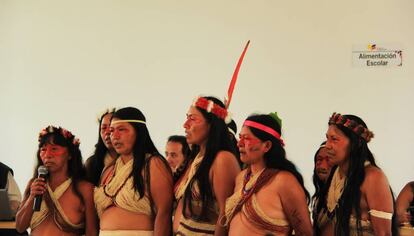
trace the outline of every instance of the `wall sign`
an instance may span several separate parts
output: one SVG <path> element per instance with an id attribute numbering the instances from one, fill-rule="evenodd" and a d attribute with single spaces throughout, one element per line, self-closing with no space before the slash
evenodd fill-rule
<path id="1" fill-rule="evenodd" d="M 352 63 L 354 67 L 366 67 L 370 68 L 387 67 L 396 67 L 394 66 L 401 67 L 402 65 L 402 50 L 400 46 L 394 45 L 365 44 L 367 45 L 354 45 L 352 53 Z"/>

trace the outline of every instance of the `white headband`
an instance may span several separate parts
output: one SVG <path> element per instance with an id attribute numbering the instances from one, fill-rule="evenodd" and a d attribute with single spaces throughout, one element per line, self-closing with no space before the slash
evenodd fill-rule
<path id="1" fill-rule="evenodd" d="M 135 123 L 139 123 L 146 124 L 146 122 L 142 120 L 115 120 L 117 121 L 112 121 L 111 124 L 115 124 L 125 122 Z"/>
<path id="2" fill-rule="evenodd" d="M 236 133 L 230 128 L 228 128 L 228 131 L 234 136 L 236 136 Z"/>

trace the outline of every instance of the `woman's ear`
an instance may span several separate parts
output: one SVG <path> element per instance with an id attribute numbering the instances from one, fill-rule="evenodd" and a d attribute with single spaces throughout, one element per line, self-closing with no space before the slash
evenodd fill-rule
<path id="1" fill-rule="evenodd" d="M 266 154 L 272 147 L 272 143 L 269 139 L 268 141 L 265 141 L 264 144 L 264 150 Z"/>

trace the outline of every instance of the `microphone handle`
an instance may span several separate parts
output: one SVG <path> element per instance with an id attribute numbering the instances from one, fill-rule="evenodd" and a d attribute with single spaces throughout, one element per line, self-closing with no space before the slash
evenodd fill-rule
<path id="1" fill-rule="evenodd" d="M 42 199 L 42 195 L 36 195 L 34 199 L 34 203 L 33 208 L 34 211 L 40 211 Z"/>
<path id="2" fill-rule="evenodd" d="M 34 199 L 33 210 L 36 211 L 40 211 L 42 200 L 42 195 L 36 195 Z M 46 179 L 47 175 L 41 174 L 39 174 L 38 177 L 41 178 L 42 178 Z"/>

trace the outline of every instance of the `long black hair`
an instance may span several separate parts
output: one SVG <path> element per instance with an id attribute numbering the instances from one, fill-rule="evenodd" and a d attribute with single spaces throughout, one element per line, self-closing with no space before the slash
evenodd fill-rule
<path id="1" fill-rule="evenodd" d="M 133 156 L 133 162 L 131 174 L 129 175 L 133 177 L 133 182 L 134 190 L 138 192 L 140 196 L 140 198 L 144 197 L 145 189 L 147 187 L 150 194 L 150 187 L 149 185 L 150 181 L 149 166 L 147 166 L 148 162 L 150 158 L 146 158 L 147 155 L 149 155 L 153 158 L 160 158 L 163 162 L 168 170 L 170 169 L 165 159 L 161 155 L 158 151 L 153 142 L 151 138 L 148 130 L 146 124 L 134 122 L 127 122 L 135 128 L 136 135 L 136 139 L 133 148 L 132 152 Z M 142 112 L 138 109 L 133 107 L 125 107 L 114 112 L 112 119 L 117 118 L 121 120 L 140 120 L 144 122 L 146 121 L 146 119 Z M 143 179 L 141 172 L 144 170 L 144 178 Z M 144 186 L 144 179 L 145 177 L 146 182 Z"/>
<path id="2" fill-rule="evenodd" d="M 280 140 L 279 140 L 272 135 L 268 133 L 253 127 L 248 127 L 251 131 L 256 137 L 262 141 L 271 141 L 272 145 L 269 151 L 264 154 L 265 167 L 270 168 L 284 170 L 290 172 L 298 181 L 304 191 L 308 205 L 310 200 L 310 196 L 304 185 L 303 177 L 299 172 L 294 164 L 286 158 L 286 153 Z M 281 125 L 270 115 L 261 114 L 257 115 L 252 115 L 245 120 L 257 122 L 273 129 L 281 135 Z"/>
<path id="3" fill-rule="evenodd" d="M 329 180 L 325 180 L 327 181 L 325 182 L 320 179 L 317 173 L 316 168 L 317 156 L 318 156 L 321 149 L 325 147 L 326 141 L 324 141 L 320 146 L 315 154 L 314 159 L 314 167 L 312 179 L 315 190 L 314 194 L 312 196 L 311 208 L 312 210 L 312 216 L 313 222 L 317 222 L 317 216 L 318 218 L 317 210 L 317 206 L 318 200 L 319 202 L 318 198 L 321 194 L 321 191 L 329 186 L 326 182 Z M 316 225 L 318 224 L 314 223 L 314 227 L 315 235 L 319 235 L 320 234 L 320 230 Z M 331 168 L 331 170 L 333 169 L 335 168 Z M 330 174 L 332 171 L 329 174 L 330 177 Z"/>
<path id="4" fill-rule="evenodd" d="M 312 196 L 312 200 L 315 200 L 318 194 L 325 185 L 325 182 L 320 179 L 317 173 L 316 166 L 317 158 L 321 149 L 325 147 L 326 141 L 324 141 L 320 146 L 316 152 L 314 156 L 314 166 L 312 179 L 314 187 L 315 187 L 315 192 Z"/>
<path id="5" fill-rule="evenodd" d="M 189 162 L 191 158 L 190 157 L 191 151 L 189 146 L 186 140 L 186 137 L 181 135 L 173 135 L 168 137 L 167 142 L 173 142 L 181 144 L 181 151 L 183 155 L 184 159 L 176 169 L 177 170 L 173 173 L 173 177 L 174 183 L 180 178 L 185 171 Z"/>
<path id="6" fill-rule="evenodd" d="M 234 147 L 235 155 L 239 164 L 239 165 L 242 170 L 243 166 L 243 163 L 240 158 L 240 153 L 237 144 L 238 141 L 236 137 L 237 131 L 237 125 L 233 119 L 232 119 L 230 123 L 228 124 L 227 125 L 229 131 L 229 135 L 231 142 Z"/>
<path id="7" fill-rule="evenodd" d="M 33 178 L 38 178 L 38 167 L 43 165 L 40 155 L 41 149 L 44 145 L 49 144 L 60 145 L 58 146 L 66 147 L 68 151 L 70 157 L 68 161 L 68 175 L 72 180 L 72 188 L 77 197 L 84 203 L 84 200 L 80 193 L 79 188 L 79 182 L 85 179 L 85 169 L 82 162 L 82 157 L 81 152 L 79 148 L 79 142 L 72 133 L 65 129 L 60 127 L 49 126 L 41 131 L 39 138 L 39 143 L 37 153 L 37 162 L 34 169 Z"/>
<path id="8" fill-rule="evenodd" d="M 369 149 L 366 140 L 348 128 L 342 125 L 336 125 L 336 127 L 342 131 L 349 140 L 349 167 L 346 175 L 347 179 L 341 196 L 338 202 L 338 207 L 335 212 L 336 216 L 335 235 L 344 235 L 348 236 L 350 234 L 349 225 L 350 217 L 353 210 L 355 211 L 356 223 L 358 234 L 362 235 L 361 218 L 361 210 L 360 205 L 361 193 L 360 189 L 365 177 L 365 162 L 368 161 L 373 166 L 379 168 L 376 164 L 373 154 Z M 317 210 L 318 214 L 326 205 L 327 193 L 332 180 L 333 174 L 337 167 L 332 169 L 331 174 L 326 184 L 326 188 L 322 189 L 318 197 Z M 368 127 L 362 119 L 354 115 L 343 115 L 343 117 L 354 121 L 366 128 Z M 395 214 L 394 212 L 392 222 L 392 231 L 393 235 L 398 235 L 398 231 Z M 392 196 L 394 201 L 394 196 Z M 392 190 L 391 193 L 393 195 Z"/>
<path id="9" fill-rule="evenodd" d="M 112 115 L 114 111 L 115 110 L 109 111 L 109 110 L 103 114 L 102 115 L 99 120 L 98 133 L 98 140 L 96 144 L 95 145 L 95 149 L 94 154 L 87 159 L 85 163 L 86 173 L 87 180 L 96 186 L 100 185 L 100 179 L 104 166 L 104 158 L 108 151 L 108 149 L 105 145 L 103 138 L 101 135 L 101 129 L 102 121 L 106 115 Z"/>
<path id="10" fill-rule="evenodd" d="M 207 214 L 208 210 L 214 203 L 214 199 L 209 176 L 210 169 L 219 151 L 227 151 L 235 153 L 234 148 L 231 144 L 226 124 L 223 119 L 221 119 L 215 115 L 197 107 L 195 108 L 202 113 L 203 116 L 210 125 L 204 156 L 194 176 L 190 181 L 188 186 L 184 193 L 183 202 L 184 205 L 183 210 L 183 215 L 187 217 L 186 210 L 188 208 L 193 219 L 204 221 L 208 221 Z M 193 198 L 192 189 L 197 182 L 200 192 L 199 196 L 202 204 L 200 215 L 196 215 L 193 211 L 193 207 L 192 202 Z M 224 104 L 216 97 L 203 97 L 212 101 L 216 104 L 224 108 Z M 193 158 L 197 155 L 200 150 L 199 146 L 193 144 L 191 149 Z"/>

